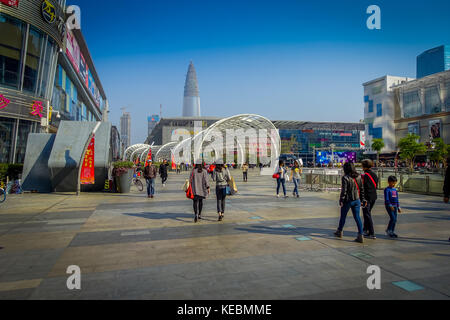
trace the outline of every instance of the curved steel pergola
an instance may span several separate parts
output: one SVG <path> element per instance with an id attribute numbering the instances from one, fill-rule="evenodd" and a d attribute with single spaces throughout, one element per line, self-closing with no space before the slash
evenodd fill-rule
<path id="1" fill-rule="evenodd" d="M 165 159 L 166 159 L 169 161 L 171 161 L 172 151 L 174 147 L 179 143 L 177 142 L 170 142 L 160 148 L 157 152 L 154 158 L 157 161 L 161 161 Z"/>
<path id="2" fill-rule="evenodd" d="M 173 153 L 176 154 L 187 148 L 190 144 L 191 148 L 191 159 L 194 158 L 194 162 L 198 158 L 203 158 L 203 151 L 205 147 L 205 143 L 208 143 L 207 139 L 216 132 L 221 134 L 225 143 L 226 135 L 226 131 L 229 129 L 236 130 L 241 129 L 246 130 L 250 129 L 259 130 L 263 129 L 267 130 L 271 145 L 273 145 L 273 150 L 275 154 L 272 158 L 278 159 L 281 151 L 281 141 L 278 130 L 270 120 L 262 116 L 254 114 L 242 114 L 220 120 L 205 130 L 190 138 L 176 144 L 173 149 Z M 239 140 L 232 142 L 234 148 L 234 143 L 236 142 L 237 148 L 242 160 L 245 159 L 246 154 L 248 151 L 246 147 L 240 144 Z M 200 143 L 201 149 L 196 156 L 194 152 L 193 148 L 197 143 Z M 226 141 L 227 145 L 230 142 Z"/>
<path id="3" fill-rule="evenodd" d="M 126 161 L 131 161 L 131 158 L 134 152 L 137 150 L 141 149 L 145 147 L 150 147 L 149 145 L 143 144 L 137 144 L 129 147 L 125 150 L 123 160 Z"/>

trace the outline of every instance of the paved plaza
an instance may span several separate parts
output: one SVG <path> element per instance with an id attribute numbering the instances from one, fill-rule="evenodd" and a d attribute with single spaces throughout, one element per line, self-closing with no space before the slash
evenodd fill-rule
<path id="1" fill-rule="evenodd" d="M 289 183 L 290 199 L 275 198 L 275 181 L 270 177 L 259 175 L 257 170 L 251 171 L 248 183 L 243 184 L 240 170 L 233 171 L 240 193 L 228 199 L 224 222 L 218 222 L 214 192 L 206 202 L 202 221 L 194 225 L 192 202 L 185 197 L 182 186 L 188 174 L 170 174 L 167 186 L 163 189 L 158 178 L 156 199 L 148 199 L 145 193 L 134 190 L 129 194 L 90 193 L 77 197 L 72 194 L 34 194 L 12 195 L 0 207 L 0 299 L 305 299 L 450 299 L 450 206 L 443 203 L 441 198 L 410 194 L 399 194 L 404 213 L 400 214 L 397 230 L 400 239 L 390 240 L 384 233 L 388 220 L 381 193 L 374 212 L 374 219 L 378 240 L 366 239 L 364 244 L 355 244 L 356 224 L 349 213 L 343 239 L 335 239 L 332 235 L 337 227 L 339 217 L 338 194 L 302 191 L 300 200 L 292 197 L 293 185 Z M 67 290 L 67 266 L 76 265 L 81 268 L 81 290 Z M 381 290 L 369 290 L 366 285 L 369 275 L 366 268 L 374 264 L 381 268 Z"/>

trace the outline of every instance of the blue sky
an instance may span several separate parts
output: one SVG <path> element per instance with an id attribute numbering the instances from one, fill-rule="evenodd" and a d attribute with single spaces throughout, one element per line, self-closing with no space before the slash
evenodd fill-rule
<path id="1" fill-rule="evenodd" d="M 329 1 L 271 0 L 159 0 L 111 1 L 72 0 L 67 3 L 81 6 L 82 28 L 111 107 L 110 120 L 118 126 L 122 107 L 127 106 L 132 117 L 132 143 L 143 143 L 147 134 L 147 116 L 159 113 L 159 105 L 163 104 L 163 117 L 181 116 L 185 76 L 190 60 L 194 61 L 199 81 L 202 115 L 224 117 L 242 113 L 257 113 L 274 120 L 331 121 L 358 121 L 363 118 L 363 83 L 386 74 L 415 77 L 417 55 L 430 48 L 443 44 L 450 44 L 450 1 L 444 0 L 413 1 L 401 0 L 377 1 L 353 0 Z M 381 30 L 368 30 L 366 8 L 374 3 L 381 8 Z"/>

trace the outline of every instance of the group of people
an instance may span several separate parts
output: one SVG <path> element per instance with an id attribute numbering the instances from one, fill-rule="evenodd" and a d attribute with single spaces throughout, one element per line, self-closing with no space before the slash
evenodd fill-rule
<path id="1" fill-rule="evenodd" d="M 286 181 L 290 179 L 288 173 L 289 169 L 285 165 L 284 161 L 280 160 L 274 176 L 277 181 L 276 196 L 280 198 L 280 187 L 282 187 L 284 196 L 286 198 L 288 198 L 286 187 Z M 295 161 L 294 165 L 292 166 L 291 171 L 292 180 L 294 184 L 293 196 L 298 198 L 300 197 L 299 192 L 300 182 L 301 180 L 302 170 L 298 161 Z"/>

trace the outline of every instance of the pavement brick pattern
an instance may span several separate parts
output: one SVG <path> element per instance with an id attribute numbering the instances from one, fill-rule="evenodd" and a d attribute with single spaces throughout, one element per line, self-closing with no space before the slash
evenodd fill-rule
<path id="1" fill-rule="evenodd" d="M 225 220 L 218 223 L 214 193 L 206 200 L 202 221 L 194 225 L 192 202 L 185 197 L 182 186 L 188 174 L 171 174 L 165 189 L 158 180 L 156 199 L 148 199 L 145 194 L 134 190 L 129 194 L 83 194 L 78 197 L 72 194 L 27 194 L 10 196 L 0 207 L 0 299 L 274 299 L 450 299 L 450 206 L 443 204 L 441 198 L 401 193 L 400 199 L 405 212 L 399 216 L 397 232 L 401 238 L 394 241 L 383 235 L 388 219 L 383 204 L 382 193 L 374 211 L 374 218 L 378 239 L 365 241 L 363 245 L 352 242 L 356 235 L 356 225 L 350 213 L 348 217 L 343 240 L 332 237 L 338 223 L 339 209 L 337 205 L 338 193 L 302 192 L 300 199 L 292 197 L 285 199 L 275 197 L 275 181 L 270 177 L 260 176 L 256 170 L 250 172 L 248 184 L 243 182 L 240 170 L 232 171 L 238 184 L 239 195 L 227 198 Z M 368 290 L 366 283 L 368 278 L 367 269 L 371 264 L 381 267 L 381 290 Z M 69 276 L 66 271 L 71 264 L 81 267 L 81 290 L 68 290 L 66 283 Z M 288 190 L 293 191 L 293 185 L 288 183 Z"/>

